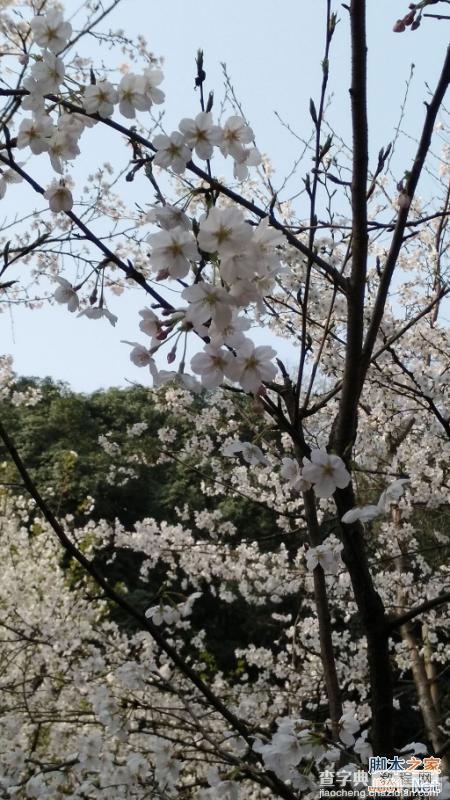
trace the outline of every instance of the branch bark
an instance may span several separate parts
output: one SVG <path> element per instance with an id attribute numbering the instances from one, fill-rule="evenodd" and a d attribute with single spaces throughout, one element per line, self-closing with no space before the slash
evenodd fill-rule
<path id="1" fill-rule="evenodd" d="M 327 693 L 333 738 L 337 741 L 339 740 L 339 721 L 343 713 L 332 638 L 332 628 L 325 576 L 323 569 L 319 563 L 313 571 L 314 591 L 319 627 L 319 633 L 321 656 Z M 312 545 L 316 548 L 322 541 L 317 516 L 316 503 L 313 491 L 311 489 L 303 493 L 305 516 Z"/>
<path id="2" fill-rule="evenodd" d="M 347 338 L 343 382 L 338 413 L 334 428 L 333 439 L 333 447 L 342 456 L 350 454 L 356 435 L 359 392 L 355 389 L 361 383 L 361 356 L 364 322 L 364 307 L 368 246 L 367 215 L 368 143 L 367 96 L 366 0 L 352 0 L 350 8 L 352 61 L 352 78 L 350 91 L 351 103 L 353 148 L 352 161 L 352 186 L 351 190 L 352 210 L 352 263 L 347 300 Z"/>
<path id="3" fill-rule="evenodd" d="M 367 205 L 368 153 L 367 88 L 366 0 L 352 0 L 350 7 L 352 62 L 351 102 L 353 146 L 352 199 L 352 264 L 347 301 L 347 339 L 343 380 L 339 407 L 330 438 L 330 446 L 345 460 L 350 458 L 357 431 L 358 404 L 363 380 L 361 357 L 364 331 L 364 313 L 368 250 Z M 374 754 L 384 754 L 393 752 L 393 690 L 385 610 L 381 599 L 375 588 L 369 567 L 363 534 L 362 526 L 357 522 L 342 527 L 343 557 L 349 572 L 356 601 L 367 643 L 367 656 L 370 680 L 372 720 L 371 737 Z M 353 488 L 350 484 L 346 489 L 336 491 L 335 498 L 339 519 L 356 504 Z"/>

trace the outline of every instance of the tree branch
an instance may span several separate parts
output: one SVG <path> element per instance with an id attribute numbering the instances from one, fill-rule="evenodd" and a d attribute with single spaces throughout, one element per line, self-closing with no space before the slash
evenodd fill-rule
<path id="1" fill-rule="evenodd" d="M 319 625 L 319 634 L 322 666 L 323 666 L 333 737 L 334 741 L 339 741 L 339 721 L 343 712 L 332 638 L 332 628 L 325 576 L 323 569 L 319 563 L 313 571 L 314 593 Z M 317 516 L 316 503 L 313 491 L 311 489 L 303 494 L 306 521 L 312 546 L 316 547 L 321 544 L 322 540 Z"/>
<path id="2" fill-rule="evenodd" d="M 364 318 L 364 305 L 368 249 L 367 212 L 368 146 L 367 98 L 367 56 L 365 7 L 367 0 L 352 0 L 350 8 L 352 60 L 352 75 L 350 92 L 351 102 L 353 148 L 352 159 L 352 187 L 351 191 L 352 211 L 352 264 L 347 301 L 347 341 L 342 389 L 339 408 L 333 432 L 333 448 L 342 456 L 350 454 L 356 434 L 359 393 L 356 389 L 361 380 L 360 369 L 361 365 L 360 361 L 363 338 Z"/>
<path id="3" fill-rule="evenodd" d="M 90 230 L 73 211 L 64 212 L 85 235 L 86 239 L 94 244 L 104 255 L 111 263 L 113 263 L 130 278 L 140 285 L 149 294 L 159 303 L 161 307 L 169 311 L 173 311 L 174 307 L 149 285 L 142 273 L 135 269 L 131 263 L 126 263 L 119 258 L 109 247 Z M 14 161 L 6 158 L 0 152 L 0 161 L 12 169 L 18 174 L 39 194 L 44 195 L 45 189 Z"/>
<path id="4" fill-rule="evenodd" d="M 450 591 L 441 594 L 414 607 L 404 614 L 388 621 L 387 629 L 389 634 L 400 626 L 404 625 L 413 619 L 428 611 L 450 602 Z"/>
<path id="5" fill-rule="evenodd" d="M 403 241 L 410 206 L 400 208 L 389 252 L 386 259 L 370 324 L 366 336 L 363 350 L 360 380 L 363 381 L 368 368 L 382 319 L 390 285 Z M 432 135 L 437 116 L 450 81 L 450 46 L 449 46 L 437 87 L 430 103 L 427 107 L 425 120 L 416 156 L 407 180 L 404 192 L 411 204 L 431 143 Z"/>
<path id="6" fill-rule="evenodd" d="M 261 219 L 269 218 L 271 226 L 283 233 L 289 243 L 323 272 L 333 285 L 339 287 L 340 291 L 345 293 L 347 289 L 347 283 L 338 270 L 305 245 L 271 214 L 227 187 L 196 165 L 191 160 L 187 165 L 187 169 L 209 185 L 213 189 L 226 196 L 237 204 Z M 93 119 L 121 133 L 131 141 L 137 143 L 155 153 L 156 149 L 149 140 L 137 133 L 108 118 L 101 117 L 96 114 L 88 114 L 83 107 L 49 93 L 45 98 L 56 103 L 71 111 Z M 18 90 L 0 89 L 0 96 L 23 96 L 30 93 L 25 90 Z"/>

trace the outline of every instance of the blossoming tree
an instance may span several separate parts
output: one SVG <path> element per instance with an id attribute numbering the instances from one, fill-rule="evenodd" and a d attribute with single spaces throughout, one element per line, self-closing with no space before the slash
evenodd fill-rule
<path id="1" fill-rule="evenodd" d="M 171 132 L 150 121 L 152 109 L 165 103 L 162 65 L 143 47 L 123 41 L 134 67 L 116 75 L 91 59 L 74 56 L 74 48 L 107 14 L 94 7 L 83 27 L 75 31 L 58 6 L 29 0 L 19 18 L 8 1 L 1 18 L 3 55 L 15 80 L 0 88 L 3 97 L 0 194 L 7 205 L 9 184 L 20 181 L 39 208 L 29 228 L 24 217 L 3 238 L 2 301 L 22 300 L 31 275 L 71 312 L 116 324 L 107 297 L 135 286 L 142 294 L 138 341 L 129 341 L 131 362 L 147 371 L 164 407 L 172 407 L 192 432 L 179 452 L 176 426 L 160 431 L 160 460 L 194 456 L 205 498 L 243 495 L 255 507 L 269 508 L 275 517 L 272 542 L 250 541 L 218 511 L 179 509 L 179 525 L 144 520 L 131 530 L 88 522 L 81 530 L 58 516 L 44 488 L 36 485 L 2 422 L 0 436 L 30 499 L 4 497 L 1 538 L 6 575 L 2 588 L 6 668 L 1 789 L 4 797 L 312 798 L 333 765 L 346 769 L 355 786 L 363 785 L 368 756 L 434 754 L 446 767 L 448 726 L 441 699 L 448 633 L 449 570 L 438 554 L 446 551 L 442 520 L 449 508 L 449 339 L 445 323 L 449 203 L 447 144 L 437 156 L 432 137 L 446 136 L 444 99 L 450 77 L 450 53 L 443 53 L 442 73 L 427 99 L 413 163 L 404 165 L 404 179 L 392 185 L 390 144 L 371 165 L 368 146 L 366 0 L 352 0 L 339 11 L 351 37 L 351 149 L 330 131 L 326 96 L 339 12 L 330 0 L 323 4 L 325 38 L 319 99 L 309 104 L 313 132 L 305 147 L 310 166 L 302 181 L 310 212 L 306 219 L 273 191 L 268 163 L 261 156 L 242 110 L 216 117 L 200 50 L 195 81 L 200 105 Z M 241 602 L 250 622 L 257 608 L 268 610 L 265 644 L 236 647 L 236 670 L 206 669 L 204 616 L 213 597 L 224 605 Z M 75 164 L 83 159 L 83 133 L 90 127 L 116 133 L 132 152 L 126 176 L 111 176 L 102 168 L 84 190 L 76 184 Z M 154 588 L 158 574 L 162 587 L 143 613 L 99 565 L 98 553 L 112 542 L 116 552 L 132 551 L 142 580 Z M 400 727 L 403 676 L 411 676 L 425 744 L 416 744 Z M 150 183 L 155 198 L 151 208 L 129 210 L 120 196 L 121 181 Z M 395 33 L 417 30 L 439 0 L 421 0 L 394 24 Z M 131 481 L 133 464 L 144 458 L 137 435 L 134 454 L 125 458 L 120 442 L 102 441 L 112 460 L 111 480 L 118 479 L 117 462 L 122 456 Z M 288 338 L 296 348 L 295 370 L 286 365 L 275 348 L 276 337 Z M 438 188 L 427 201 L 417 193 L 420 181 L 431 172 Z M 115 603 L 134 626 L 132 634 L 111 619 Z M 45 160 L 50 178 L 41 183 L 35 165 Z M 255 328 L 265 330 L 266 344 L 256 345 Z M 5 362 L 4 393 L 12 382 Z M 424 517 L 438 520 L 423 533 Z M 232 163 L 228 179 L 216 177 Z"/>

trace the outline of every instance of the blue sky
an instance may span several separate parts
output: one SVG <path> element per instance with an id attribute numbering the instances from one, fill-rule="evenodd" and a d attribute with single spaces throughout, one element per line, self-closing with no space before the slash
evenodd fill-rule
<path id="1" fill-rule="evenodd" d="M 275 186 L 289 170 L 297 154 L 298 142 L 279 124 L 275 111 L 302 137 L 310 132 L 309 97 L 317 97 L 321 76 L 324 0 L 291 0 L 275 4 L 272 0 L 253 0 L 225 5 L 208 0 L 151 2 L 147 0 L 123 0 L 102 28 L 123 29 L 131 38 L 143 32 L 154 54 L 165 56 L 166 128 L 173 129 L 183 116 L 194 116 L 198 111 L 198 96 L 193 92 L 194 58 L 198 46 L 204 49 L 208 86 L 221 98 L 223 81 L 220 63 L 225 61 L 244 110 L 254 129 L 260 150 L 268 153 L 276 170 Z M 129 362 L 129 348 L 121 343 L 121 339 L 136 340 L 138 310 L 146 304 L 136 291 L 112 300 L 109 308 L 120 317 L 115 329 L 105 321 L 91 321 L 70 316 L 62 307 L 48 307 L 32 312 L 13 305 L 0 315 L 1 352 L 12 353 L 17 373 L 49 376 L 69 382 L 77 390 L 89 391 L 105 386 L 145 380 L 146 376 Z M 420 131 L 427 82 L 435 87 L 448 40 L 448 25 L 429 20 L 415 33 L 394 34 L 391 29 L 395 19 L 407 13 L 407 0 L 368 0 L 370 145 L 374 163 L 378 150 L 392 139 L 412 61 L 416 65 L 403 126 L 413 137 Z M 329 116 L 340 135 L 349 142 L 349 46 L 346 13 L 339 2 L 334 4 L 341 20 L 332 49 L 330 92 L 334 95 Z M 403 136 L 394 164 L 399 179 L 409 166 L 414 143 Z M 123 160 L 123 143 L 108 138 L 102 158 Z M 95 47 L 93 52 L 117 66 L 124 59 L 113 51 Z M 149 202 L 148 183 L 133 184 L 137 202 Z M 96 164 L 97 151 L 85 151 L 83 168 L 89 170 Z M 11 199 L 21 203 L 23 187 L 15 187 Z M 66 8 L 72 10 L 80 5 L 69 1 Z M 42 178 L 42 163 L 36 169 Z"/>

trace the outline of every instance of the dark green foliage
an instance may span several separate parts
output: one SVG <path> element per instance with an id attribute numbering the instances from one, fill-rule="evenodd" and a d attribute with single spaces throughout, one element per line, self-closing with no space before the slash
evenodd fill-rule
<path id="1" fill-rule="evenodd" d="M 169 463 L 153 466 L 137 465 L 137 477 L 122 486 L 107 481 L 111 459 L 98 444 L 99 436 L 111 432 L 111 440 L 124 444 L 124 452 L 130 452 L 136 443 L 125 436 L 126 428 L 138 422 L 146 422 L 149 429 L 138 439 L 139 445 L 149 461 L 156 460 L 159 450 L 158 429 L 168 422 L 153 405 L 148 390 L 137 386 L 123 390 L 114 388 L 88 395 L 72 392 L 63 383 L 54 383 L 51 379 L 37 380 L 23 378 L 14 387 L 20 392 L 31 386 L 40 388 L 42 400 L 34 406 L 15 406 L 6 402 L 1 404 L 2 418 L 28 468 L 41 490 L 51 486 L 55 493 L 54 507 L 58 514 L 74 514 L 76 524 L 82 524 L 86 518 L 83 512 L 85 498 L 90 495 L 96 502 L 91 518 L 113 521 L 117 518 L 128 528 L 139 519 L 151 516 L 158 520 L 166 519 L 174 521 L 174 506 L 187 501 L 189 493 L 197 498 L 198 492 L 189 491 L 191 481 L 185 466 Z M 15 482 L 15 470 L 9 464 L 0 470 L 0 481 Z"/>
<path id="2" fill-rule="evenodd" d="M 218 508 L 237 528 L 236 542 L 245 539 L 259 541 L 262 550 L 276 549 L 280 542 L 274 514 L 268 509 L 250 502 L 239 496 L 207 497 L 199 490 L 199 482 L 208 478 L 207 469 L 202 467 L 200 476 L 191 460 L 155 464 L 161 448 L 157 433 L 161 427 L 170 425 L 175 421 L 155 407 L 148 389 L 137 387 L 122 389 L 113 388 L 88 395 L 73 392 L 66 385 L 47 380 L 20 378 L 13 389 L 22 393 L 28 388 L 39 388 L 42 399 L 35 405 L 14 405 L 8 401 L 0 404 L 0 416 L 37 485 L 44 494 L 51 486 L 53 493 L 48 500 L 57 515 L 73 514 L 75 526 L 84 525 L 88 519 L 105 520 L 112 523 L 117 519 L 130 531 L 136 521 L 149 517 L 170 522 L 179 521 L 175 509 L 187 503 L 191 511 Z M 209 599 L 194 610 L 194 624 L 207 631 L 207 649 L 204 654 L 206 671 L 219 668 L 231 674 L 238 668 L 232 651 L 252 640 L 258 646 L 272 646 L 275 632 L 267 622 L 271 609 L 266 606 L 248 609 L 244 602 L 225 603 L 212 596 L 205 586 Z M 114 547 L 108 547 L 95 558 L 114 586 L 122 585 L 135 606 L 143 611 L 158 600 L 166 578 L 162 565 L 154 570 L 145 584 L 139 576 L 142 558 L 133 551 L 117 550 L 111 563 Z M 117 459 L 118 467 L 124 460 L 123 456 L 140 449 L 148 463 L 136 466 L 137 476 L 121 485 L 106 480 L 113 460 L 98 444 L 99 437 L 107 434 L 123 448 Z M 23 494 L 14 468 L 0 447 L 0 482 L 16 484 L 14 491 Z M 137 422 L 147 422 L 147 431 L 130 440 L 125 431 Z M 112 609 L 112 617 L 131 631 L 130 622 L 120 611 Z M 78 575 L 75 565 L 63 559 L 70 580 Z M 183 435 L 190 433 L 176 420 L 181 442 L 173 448 L 182 447 Z M 89 495 L 95 502 L 93 511 L 86 515 L 86 499 Z M 278 612 L 288 610 L 277 605 Z M 198 537 L 205 534 L 193 531 Z"/>

